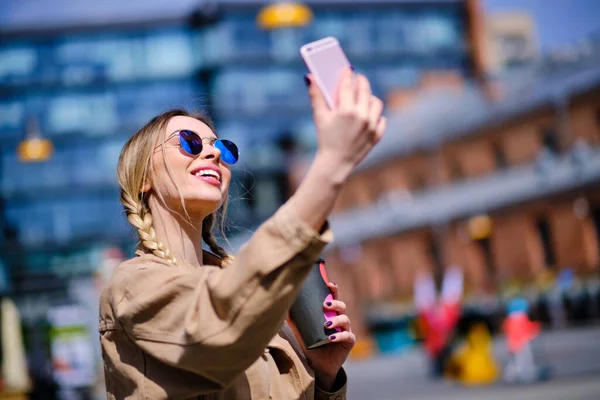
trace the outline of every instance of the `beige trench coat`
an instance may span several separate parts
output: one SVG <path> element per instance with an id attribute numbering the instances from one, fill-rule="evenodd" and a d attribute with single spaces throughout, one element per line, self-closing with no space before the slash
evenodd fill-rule
<path id="1" fill-rule="evenodd" d="M 262 225 L 226 268 L 220 268 L 220 260 L 206 252 L 204 266 L 197 268 L 186 265 L 176 267 L 153 255 L 138 252 L 138 256 L 119 265 L 101 296 L 99 327 L 108 399 L 282 399 L 345 399 L 346 378 L 342 369 L 338 375 L 339 390 L 332 394 L 316 388 L 313 372 L 307 364 L 305 356 L 285 320 L 286 314 L 311 266 L 326 244 L 332 240 L 332 232 L 317 233 L 295 216 L 292 211 L 283 206 L 276 214 Z"/>

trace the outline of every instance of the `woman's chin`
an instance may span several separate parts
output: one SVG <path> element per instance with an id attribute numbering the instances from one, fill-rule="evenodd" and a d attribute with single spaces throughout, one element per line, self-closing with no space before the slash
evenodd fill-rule
<path id="1" fill-rule="evenodd" d="M 213 213 L 219 209 L 223 203 L 223 200 L 221 196 L 202 196 L 200 197 L 185 198 L 185 202 L 188 213 L 202 213 L 207 215 Z"/>

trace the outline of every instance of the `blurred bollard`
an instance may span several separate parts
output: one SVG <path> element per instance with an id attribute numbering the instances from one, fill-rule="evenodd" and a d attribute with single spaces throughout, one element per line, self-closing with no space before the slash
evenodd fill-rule
<path id="1" fill-rule="evenodd" d="M 0 309 L 1 328 L 2 364 L 2 392 L 10 393 L 14 394 L 27 392 L 30 388 L 31 384 L 28 371 L 24 346 L 22 337 L 20 316 L 17 308 L 12 300 L 6 297 L 2 299 Z"/>
<path id="2" fill-rule="evenodd" d="M 587 283 L 587 286 L 590 298 L 590 312 L 593 323 L 597 323 L 600 319 L 600 281 L 596 278 L 590 278 Z"/>

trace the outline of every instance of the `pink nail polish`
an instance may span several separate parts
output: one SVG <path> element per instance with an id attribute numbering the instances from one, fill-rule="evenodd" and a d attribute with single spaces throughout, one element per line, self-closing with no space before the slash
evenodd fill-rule
<path id="1" fill-rule="evenodd" d="M 338 315 L 336 311 L 332 310 L 324 310 L 324 316 L 326 320 L 327 321 L 331 321 L 332 318 Z M 325 299 L 325 304 L 330 307 L 332 304 L 331 299 L 332 301 L 333 297 L 330 293 Z M 341 332 L 341 328 L 337 327 L 333 329 L 337 330 L 335 331 Z"/>

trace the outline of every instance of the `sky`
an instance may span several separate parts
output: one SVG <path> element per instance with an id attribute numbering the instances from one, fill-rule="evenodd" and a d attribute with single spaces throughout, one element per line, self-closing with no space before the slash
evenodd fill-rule
<path id="1" fill-rule="evenodd" d="M 538 36 L 542 50 L 546 50 L 563 46 L 581 39 L 586 35 L 594 31 L 600 33 L 600 0 L 481 0 L 486 12 L 520 10 L 524 10 L 530 13 L 536 23 Z"/>

